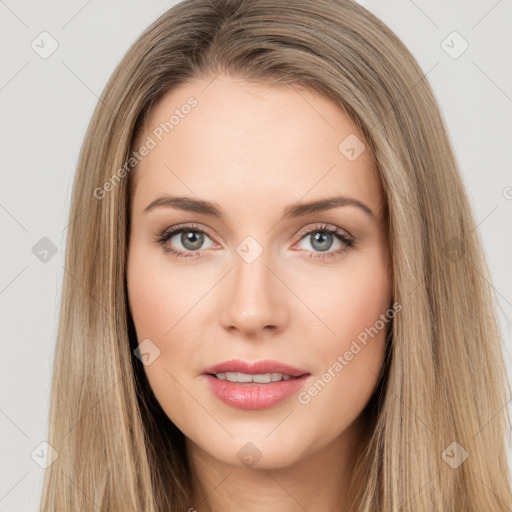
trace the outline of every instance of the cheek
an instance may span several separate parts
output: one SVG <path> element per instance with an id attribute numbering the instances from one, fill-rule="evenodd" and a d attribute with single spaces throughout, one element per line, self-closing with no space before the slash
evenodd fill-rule
<path id="1" fill-rule="evenodd" d="M 350 341 L 369 328 L 390 308 L 392 300 L 392 284 L 385 251 L 378 246 L 373 250 L 352 254 L 331 272 L 326 272 L 324 267 L 311 267 L 300 272 L 303 277 L 296 282 L 297 295 L 305 298 L 312 312 L 320 322 L 310 315 L 311 321 L 319 331 L 316 337 L 325 341 L 327 354 L 332 356 L 333 350 L 338 351 L 350 345 Z M 292 280 L 291 274 L 288 279 Z"/>
<path id="2" fill-rule="evenodd" d="M 198 294 L 181 277 L 179 270 L 170 271 L 171 267 L 163 258 L 152 256 L 141 248 L 135 247 L 130 250 L 127 268 L 127 284 L 130 309 L 139 344 L 145 343 L 149 350 L 151 361 L 144 365 L 144 370 L 154 395 L 170 419 L 179 427 L 183 427 L 192 422 L 195 411 L 190 405 L 190 398 L 183 386 L 184 380 L 182 373 L 183 369 L 188 368 L 191 359 L 198 349 L 194 341 L 201 338 L 193 334 L 193 326 L 188 320 L 187 314 L 193 306 L 193 301 L 197 302 Z"/>
<path id="3" fill-rule="evenodd" d="M 316 276 L 308 275 L 310 303 L 315 305 L 314 311 L 324 325 L 314 324 L 327 334 L 316 337 L 315 355 L 324 363 L 308 386 L 297 397 L 299 402 L 316 422 L 325 422 L 322 428 L 332 431 L 331 435 L 346 427 L 357 417 L 369 400 L 377 384 L 384 358 L 387 331 L 395 314 L 390 308 L 392 299 L 392 284 L 384 252 L 376 251 L 364 257 L 351 260 L 351 264 L 344 265 L 336 275 L 336 280 L 319 272 Z M 315 282 L 315 288 L 311 289 L 311 282 Z"/>
<path id="4" fill-rule="evenodd" d="M 174 327 L 192 306 L 194 297 L 197 303 L 197 295 L 194 282 L 186 278 L 179 268 L 174 269 L 166 260 L 166 254 L 155 254 L 155 251 L 146 250 L 142 247 L 135 246 L 130 249 L 127 267 L 127 284 L 130 309 L 136 330 L 140 341 L 145 338 L 154 338 L 161 341 L 170 339 Z"/>
<path id="5" fill-rule="evenodd" d="M 143 265 L 140 260 L 134 259 L 129 266 L 127 280 L 130 309 L 140 343 L 145 338 L 159 338 L 172 327 L 172 319 L 168 312 L 174 310 L 172 302 L 173 298 L 170 286 L 166 287 L 166 282 L 153 266 Z"/>
<path id="6" fill-rule="evenodd" d="M 169 265 L 165 265 L 160 258 L 156 258 L 140 247 L 135 246 L 130 249 L 127 267 L 127 284 L 130 309 L 139 344 L 151 340 L 150 347 L 156 346 L 153 351 L 159 354 L 150 365 L 145 365 L 144 368 L 149 377 L 162 372 L 165 367 L 164 360 L 171 349 L 170 345 L 175 338 L 173 335 L 180 326 L 180 320 L 186 313 L 185 306 L 182 295 L 175 291 L 182 289 L 182 283 L 176 282 L 176 276 L 169 274 Z M 180 358 L 182 351 L 173 351 L 174 356 Z"/>

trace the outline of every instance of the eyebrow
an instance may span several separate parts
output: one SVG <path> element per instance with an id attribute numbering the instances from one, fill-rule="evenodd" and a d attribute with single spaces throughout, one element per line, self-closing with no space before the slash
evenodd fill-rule
<path id="1" fill-rule="evenodd" d="M 296 203 L 286 206 L 283 212 L 283 218 L 293 218 L 316 213 L 343 206 L 351 206 L 359 208 L 371 217 L 376 218 L 374 212 L 364 203 L 354 198 L 343 196 L 335 196 L 303 203 Z M 224 218 L 224 213 L 221 206 L 217 203 L 190 197 L 182 197 L 166 195 L 162 195 L 154 200 L 145 208 L 143 213 L 147 213 L 157 208 L 165 207 L 179 209 L 185 211 L 198 213 L 222 219 Z"/>

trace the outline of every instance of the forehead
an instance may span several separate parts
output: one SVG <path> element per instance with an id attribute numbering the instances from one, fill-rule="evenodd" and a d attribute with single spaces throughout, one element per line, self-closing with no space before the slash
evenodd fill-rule
<path id="1" fill-rule="evenodd" d="M 341 194 L 355 197 L 372 205 L 375 212 L 379 214 L 383 205 L 382 187 L 372 158 L 361 133 L 340 106 L 317 92 L 304 87 L 261 84 L 222 76 L 212 80 L 198 80 L 183 85 L 167 93 L 153 108 L 137 140 L 134 150 L 148 144 L 153 147 L 136 165 L 134 209 L 141 211 L 149 200 L 162 193 L 193 195 L 223 204 L 247 208 L 274 201 L 285 203 Z"/>

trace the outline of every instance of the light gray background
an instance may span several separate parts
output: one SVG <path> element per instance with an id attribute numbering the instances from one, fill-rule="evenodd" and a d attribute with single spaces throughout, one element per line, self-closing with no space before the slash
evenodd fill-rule
<path id="1" fill-rule="evenodd" d="M 47 439 L 47 420 L 51 372 L 58 318 L 70 193 L 80 146 L 97 99 L 117 63 L 142 30 L 174 3 L 162 0 L 101 1 L 97 0 L 49 1 L 0 0 L 0 130 L 1 152 L 0 218 L 2 249 L 0 281 L 1 335 L 0 440 L 1 446 L 0 511 L 37 511 L 44 471 L 30 456 L 41 452 L 40 444 Z M 512 171 L 512 0 L 415 0 L 368 0 L 359 2 L 387 23 L 407 45 L 425 72 L 438 98 L 473 206 L 493 278 L 493 285 L 497 295 L 507 363 L 510 372 L 512 300 Z M 58 42 L 58 49 L 45 60 L 30 45 L 45 30 Z M 31 250 L 45 236 L 56 246 L 57 252 L 44 263 Z M 446 37 L 456 30 L 470 46 L 457 58 L 453 58 L 442 48 L 443 41 L 457 54 L 464 41 Z"/>

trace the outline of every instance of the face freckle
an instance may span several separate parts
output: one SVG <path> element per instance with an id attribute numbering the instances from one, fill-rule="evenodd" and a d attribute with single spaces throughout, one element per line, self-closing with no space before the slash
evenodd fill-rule
<path id="1" fill-rule="evenodd" d="M 358 127 L 330 100 L 307 88 L 261 85 L 219 76 L 205 89 L 206 81 L 196 80 L 168 93 L 155 106 L 137 140 L 142 142 L 191 96 L 198 104 L 143 158 L 135 170 L 127 274 L 130 309 L 140 344 L 144 340 L 159 351 L 153 362 L 144 368 L 152 389 L 164 411 L 188 439 L 191 447 L 227 464 L 242 465 L 238 453 L 246 441 L 258 447 L 261 467 L 284 467 L 328 448 L 342 452 L 356 440 L 351 427 L 373 394 L 383 362 L 388 320 L 383 319 L 392 302 L 388 235 L 383 218 L 386 200 L 376 168 Z M 208 367 L 233 359 L 248 361 L 274 360 L 309 372 L 303 387 L 273 406 L 252 410 L 230 406 L 213 393 L 203 372 Z M 186 225 L 158 243 L 170 229 Z M 318 202 L 333 198 L 332 204 L 320 208 Z M 293 411 L 278 430 L 275 425 Z"/>

